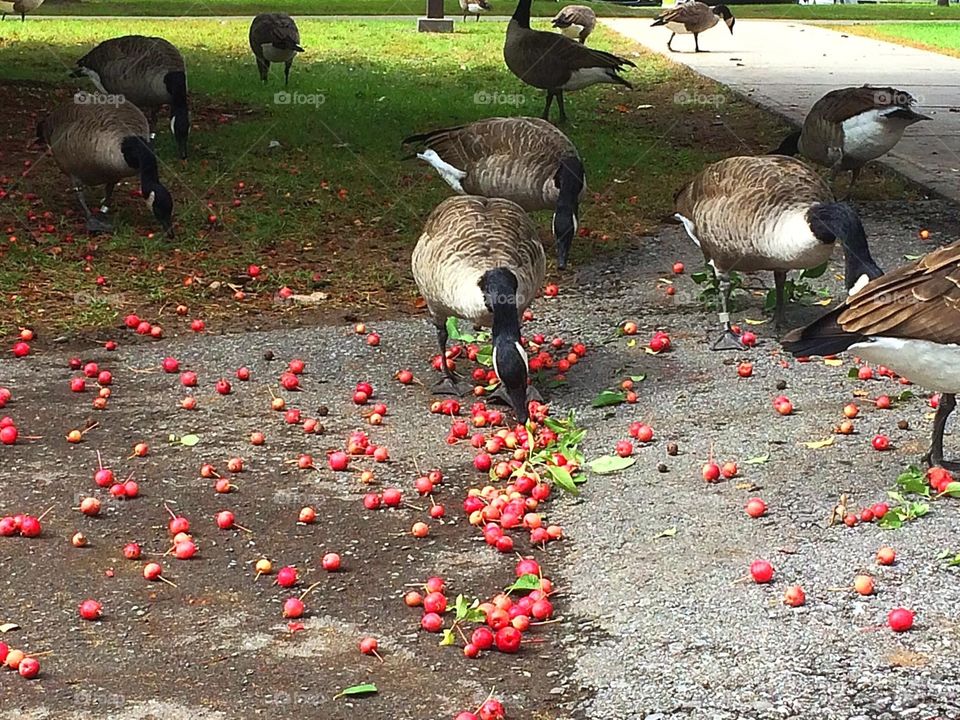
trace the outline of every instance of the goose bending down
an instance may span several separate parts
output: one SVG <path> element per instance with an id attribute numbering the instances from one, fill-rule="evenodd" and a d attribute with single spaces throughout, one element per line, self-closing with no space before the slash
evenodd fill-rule
<path id="1" fill-rule="evenodd" d="M 801 130 L 787 136 L 775 153 L 793 156 L 799 154 L 813 162 L 831 169 L 833 180 L 842 171 L 852 171 L 848 196 L 866 163 L 880 157 L 892 149 L 901 139 L 907 127 L 930 118 L 917 112 L 915 99 L 907 92 L 888 87 L 864 86 L 831 90 L 814 104 L 806 116 Z"/>
<path id="2" fill-rule="evenodd" d="M 297 25 L 289 15 L 282 13 L 263 13 L 256 16 L 252 22 L 249 32 L 249 44 L 256 58 L 257 66 L 262 82 L 267 82 L 270 63 L 284 63 L 285 87 L 288 83 L 290 71 L 294 57 L 300 52 L 304 52 L 304 48 L 300 46 L 300 37 Z"/>
<path id="3" fill-rule="evenodd" d="M 668 49 L 673 52 L 672 41 L 676 34 L 693 34 L 695 42 L 695 52 L 700 52 L 698 41 L 698 35 L 717 25 L 721 18 L 732 34 L 735 23 L 735 19 L 732 13 L 726 5 L 720 4 L 711 7 L 699 1 L 692 1 L 683 3 L 658 15 L 651 26 L 664 26 L 671 30 L 671 36 L 667 43 Z"/>
<path id="4" fill-rule="evenodd" d="M 675 199 L 676 216 L 717 274 L 720 287 L 720 321 L 724 332 L 713 349 L 738 349 L 742 346 L 731 330 L 728 309 L 731 270 L 750 272 L 769 270 L 774 272 L 776 287 L 776 323 L 782 324 L 784 309 L 784 288 L 788 270 L 815 268 L 828 261 L 839 238 L 845 250 L 847 286 L 851 287 L 864 275 L 872 279 L 883 273 L 871 257 L 862 223 L 850 205 L 835 202 L 830 189 L 813 168 L 798 160 L 782 156 L 731 157 L 708 166 L 678 193 Z"/>
<path id="5" fill-rule="evenodd" d="M 507 198 L 527 211 L 554 210 L 553 225 L 559 269 L 565 268 L 569 251 L 578 227 L 578 203 L 585 193 L 585 177 L 583 163 L 576 148 L 567 136 L 547 121 L 537 118 L 518 117 L 485 119 L 464 126 L 442 129 L 406 138 L 403 143 L 419 143 L 425 149 L 416 156 L 431 164 L 456 193 Z"/>
<path id="6" fill-rule="evenodd" d="M 561 121 L 566 119 L 563 95 L 564 90 L 574 91 L 598 83 L 610 83 L 633 87 L 618 74 L 627 66 L 636 67 L 633 62 L 612 54 L 588 48 L 577 42 L 550 32 L 533 30 L 530 26 L 531 0 L 519 0 L 516 10 L 507 28 L 503 53 L 506 64 L 513 74 L 527 84 L 547 91 L 543 120 L 548 120 L 550 107 L 556 96 Z"/>
<path id="7" fill-rule="evenodd" d="M 126 101 L 134 103 L 150 118 L 151 140 L 155 135 L 156 122 L 161 106 L 169 105 L 171 114 L 171 129 L 176 140 L 179 156 L 184 160 L 187 155 L 187 143 L 190 125 L 187 97 L 186 69 L 183 57 L 175 46 L 163 38 L 132 35 L 105 40 L 77 61 L 77 69 L 72 73 L 74 77 L 88 76 L 100 92 L 113 95 L 122 95 Z"/>
<path id="8" fill-rule="evenodd" d="M 478 23 L 481 14 L 493 8 L 487 0 L 459 0 L 459 4 L 462 11 L 464 21 L 466 21 L 468 15 L 474 15 Z"/>
<path id="9" fill-rule="evenodd" d="M 24 22 L 26 13 L 31 12 L 43 4 L 44 0 L 0 0 L 0 20 L 4 20 L 7 14 L 20 14 L 22 23 Z"/>
<path id="10" fill-rule="evenodd" d="M 439 204 L 430 215 L 412 255 L 413 276 L 436 325 L 441 357 L 446 357 L 447 318 L 455 317 L 492 327 L 492 361 L 503 390 L 520 423 L 527 422 L 528 374 L 527 356 L 520 342 L 520 317 L 542 285 L 545 273 L 545 255 L 534 224 L 520 206 L 506 199 L 466 195 L 450 197 Z M 437 391 L 460 393 L 461 389 L 452 370 L 444 364 L 446 376 L 438 386 Z"/>
<path id="11" fill-rule="evenodd" d="M 57 107 L 37 125 L 38 140 L 49 145 L 55 162 L 72 180 L 76 194 L 86 218 L 88 230 L 92 232 L 109 232 L 111 228 L 109 223 L 91 213 L 84 198 L 83 186 L 105 184 L 105 196 L 100 211 L 107 214 L 116 184 L 124 178 L 139 174 L 142 196 L 169 237 L 173 237 L 172 218 L 173 203 L 170 193 L 159 181 L 156 157 L 149 143 L 149 127 L 145 116 L 134 104 L 127 102 L 109 104 L 94 102 L 82 104 L 72 101 Z"/>
<path id="12" fill-rule="evenodd" d="M 587 38 L 594 30 L 596 23 L 596 14 L 591 8 L 580 5 L 567 5 L 553 18 L 552 25 L 560 30 L 563 35 L 579 41 L 581 44 L 585 44 Z"/>
<path id="13" fill-rule="evenodd" d="M 923 387 L 943 393 L 935 416 L 931 447 L 924 459 L 933 466 L 939 465 L 952 470 L 960 470 L 960 463 L 944 463 L 943 438 L 946 422 L 956 406 L 956 394 L 960 393 L 960 242 L 954 242 L 867 284 L 849 297 L 840 306 L 808 326 L 791 332 L 782 340 L 785 349 L 797 356 L 831 355 L 847 351 L 875 364 L 884 365 Z"/>

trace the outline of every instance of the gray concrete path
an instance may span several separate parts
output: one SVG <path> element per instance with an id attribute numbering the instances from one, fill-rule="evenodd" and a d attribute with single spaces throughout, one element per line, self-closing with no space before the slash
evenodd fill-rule
<path id="1" fill-rule="evenodd" d="M 913 93 L 932 120 L 909 128 L 904 138 L 882 161 L 908 178 L 950 199 L 960 202 L 960 59 L 799 23 L 757 20 L 737 21 L 733 36 L 722 25 L 700 36 L 701 48 L 709 52 L 694 53 L 691 36 L 677 36 L 672 45 L 679 51 L 671 53 L 665 48 L 670 32 L 643 19 L 603 19 L 605 25 L 645 46 L 721 83 L 799 124 L 814 102 L 830 89 L 865 84 L 888 85 Z"/>

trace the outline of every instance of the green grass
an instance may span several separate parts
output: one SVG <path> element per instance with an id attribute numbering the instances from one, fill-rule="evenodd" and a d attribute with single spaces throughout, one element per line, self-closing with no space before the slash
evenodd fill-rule
<path id="1" fill-rule="evenodd" d="M 49 0 L 36 12 L 48 15 L 70 14 L 83 15 L 158 16 L 251 15 L 267 11 L 281 11 L 296 15 L 424 15 L 426 0 L 65 0 L 58 2 Z M 740 18 L 755 18 L 809 20 L 960 20 L 960 6 L 940 7 L 931 2 L 921 4 L 893 3 L 866 5 L 825 5 L 805 6 L 790 4 L 733 6 L 733 13 Z M 652 17 L 660 8 L 623 8 L 611 3 L 588 2 L 600 16 Z M 553 16 L 563 4 L 548 0 L 535 0 L 532 14 L 539 16 Z M 496 15 L 510 15 L 515 5 L 514 0 L 491 0 Z M 456 18 L 460 11 L 456 0 L 445 0 L 446 14 Z"/>
<path id="2" fill-rule="evenodd" d="M 301 293 L 328 292 L 330 307 L 412 311 L 415 295 L 408 260 L 428 212 L 450 192 L 429 167 L 404 157 L 400 142 L 407 134 L 495 115 L 540 115 L 544 97 L 508 73 L 502 60 L 503 25 L 481 22 L 449 35 L 419 35 L 407 21 L 330 21 L 302 19 L 303 54 L 294 64 L 289 91 L 313 98 L 315 104 L 277 104 L 273 98 L 283 89 L 281 67 L 273 67 L 268 85 L 260 84 L 247 42 L 247 20 L 171 22 L 156 20 L 82 22 L 67 20 L 4 23 L 0 30 L 0 91 L 8 100 L 0 117 L 0 148 L 6 173 L 29 160 L 35 164 L 0 205 L 0 293 L 11 302 L 0 306 L 0 331 L 24 322 L 24 312 L 58 328 L 110 324 L 118 313 L 152 309 L 169 314 L 171 305 L 187 303 L 193 312 L 265 321 L 286 315 L 273 293 L 284 283 Z M 590 192 L 581 209 L 582 238 L 575 242 L 572 263 L 650 234 L 671 209 L 673 192 L 706 163 L 733 154 L 752 154 L 776 146 L 786 128 L 782 123 L 704 79 L 653 54 L 641 54 L 625 39 L 600 29 L 594 45 L 632 56 L 639 67 L 628 74 L 636 90 L 598 86 L 568 95 L 568 133 L 584 156 Z M 175 159 L 169 127 L 161 121 L 156 145 L 163 179 L 173 193 L 178 236 L 174 244 L 153 233 L 157 225 L 142 202 L 128 196 L 134 182 L 117 190 L 114 235 L 89 241 L 78 225 L 75 199 L 54 163 L 26 150 L 37 118 L 87 84 L 67 77 L 73 62 L 103 38 L 127 33 L 162 34 L 180 47 L 187 60 L 192 111 L 191 157 L 185 166 Z M 250 262 L 265 267 L 264 275 L 238 301 L 231 286 Z M 518 104 L 475 103 L 477 94 L 510 96 Z M 677 104 L 675 97 L 680 91 L 714 104 Z M 862 183 L 858 194 L 878 193 L 876 179 Z M 537 216 L 544 237 L 549 238 L 549 212 Z M 105 287 L 94 285 L 96 275 L 106 276 Z M 99 201 L 98 189 L 89 191 L 90 203 Z"/>
<path id="3" fill-rule="evenodd" d="M 835 29 L 877 39 L 934 51 L 944 54 L 960 57 L 960 23 L 915 23 L 872 25 L 847 25 Z"/>

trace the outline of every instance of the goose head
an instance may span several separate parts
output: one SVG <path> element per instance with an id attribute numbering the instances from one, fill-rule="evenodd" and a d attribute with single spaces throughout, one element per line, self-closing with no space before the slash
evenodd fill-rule
<path id="1" fill-rule="evenodd" d="M 718 4 L 711 8 L 712 12 L 716 15 L 726 24 L 729 29 L 732 35 L 735 23 L 735 18 L 730 10 L 726 5 Z"/>
<path id="2" fill-rule="evenodd" d="M 173 239 L 174 233 L 172 221 L 173 205 L 172 196 L 164 186 L 158 182 L 146 182 L 143 188 L 144 199 L 154 216 L 161 224 L 168 238 Z"/>
<path id="3" fill-rule="evenodd" d="M 822 242 L 831 243 L 839 239 L 843 246 L 845 254 L 845 282 L 848 293 L 855 294 L 868 282 L 884 275 L 883 271 L 876 263 L 872 257 L 861 220 L 853 208 L 848 203 L 823 203 L 812 207 L 807 214 L 808 225 L 815 237 Z"/>

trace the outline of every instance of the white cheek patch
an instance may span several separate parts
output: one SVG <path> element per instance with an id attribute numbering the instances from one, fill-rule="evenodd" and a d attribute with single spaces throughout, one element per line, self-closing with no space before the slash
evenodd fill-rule
<path id="1" fill-rule="evenodd" d="M 460 182 L 468 174 L 446 162 L 433 149 L 428 149 L 422 153 L 418 153 L 417 157 L 425 161 L 435 168 L 444 181 L 459 194 L 466 194 Z"/>
<path id="2" fill-rule="evenodd" d="M 525 368 L 529 369 L 527 353 L 525 351 L 520 342 L 516 342 L 515 345 L 518 351 L 524 362 Z"/>
<path id="3" fill-rule="evenodd" d="M 170 127 L 171 133 L 175 133 L 175 127 L 176 119 L 173 117 L 171 117 L 170 122 Z"/>
<path id="4" fill-rule="evenodd" d="M 494 346 L 492 353 L 492 361 L 494 370 L 497 377 L 502 382 L 498 368 L 497 357 L 497 348 Z"/>
<path id="5" fill-rule="evenodd" d="M 680 221 L 684 227 L 688 235 L 699 248 L 701 244 L 695 233 L 695 224 L 689 219 L 679 213 L 677 213 L 673 216 Z"/>
<path id="6" fill-rule="evenodd" d="M 870 282 L 869 275 L 863 274 L 849 291 L 847 295 L 851 297 L 862 291 L 866 285 Z"/>
<path id="7" fill-rule="evenodd" d="M 145 199 L 146 204 L 151 211 L 153 210 L 153 206 L 155 199 L 155 192 L 151 191 Z"/>

